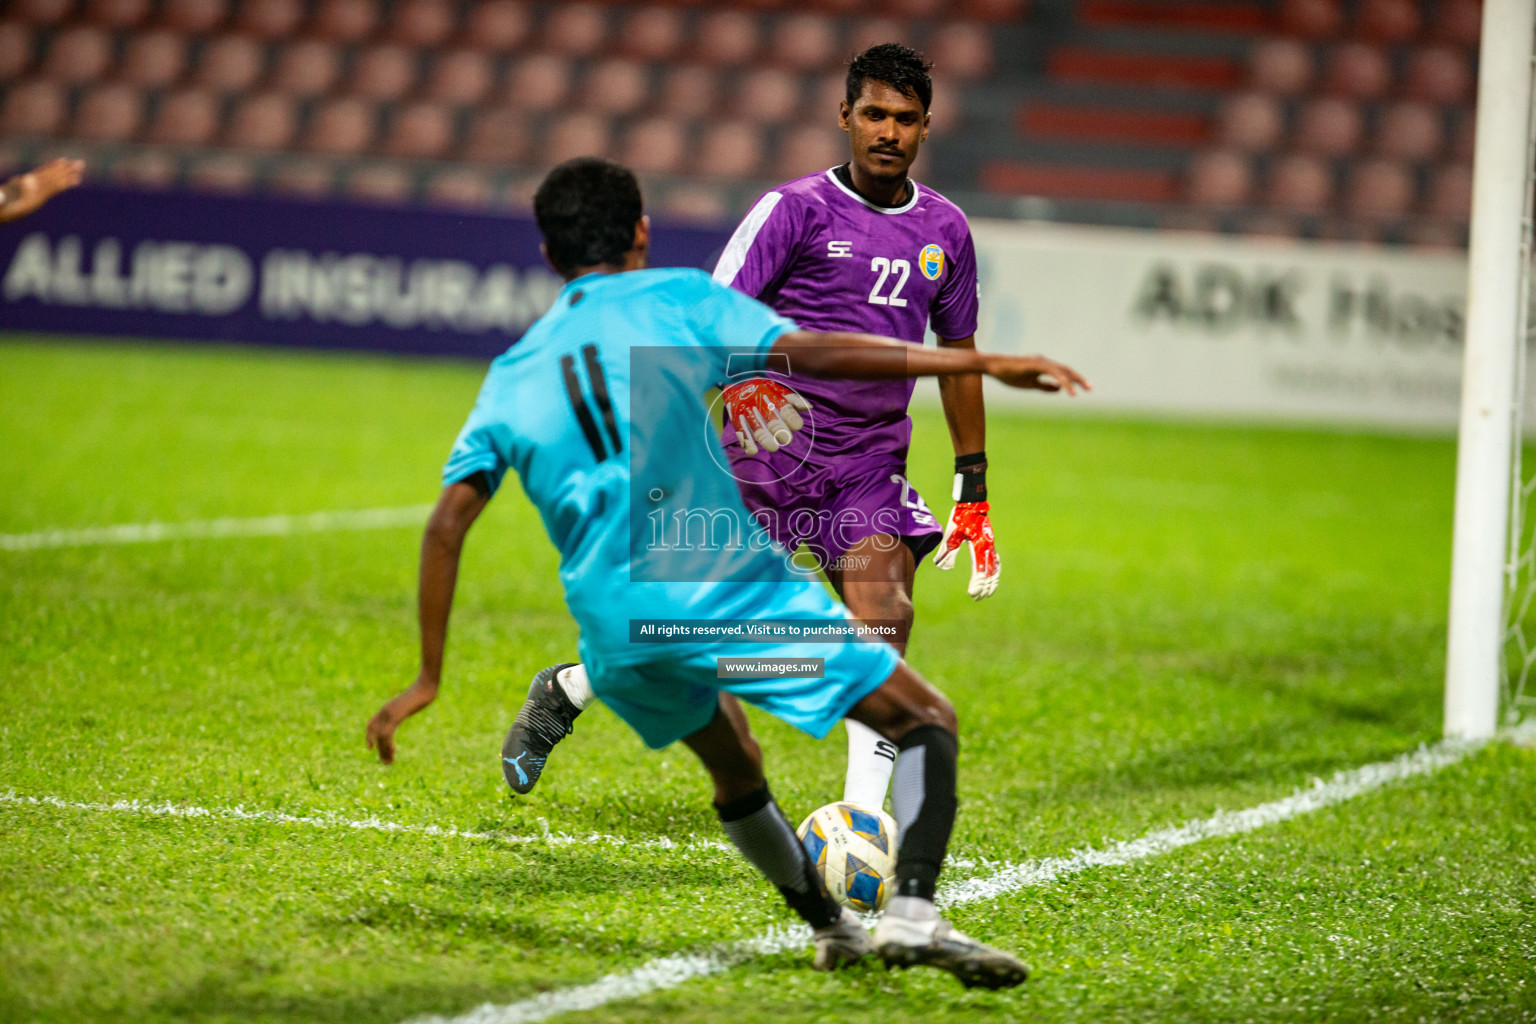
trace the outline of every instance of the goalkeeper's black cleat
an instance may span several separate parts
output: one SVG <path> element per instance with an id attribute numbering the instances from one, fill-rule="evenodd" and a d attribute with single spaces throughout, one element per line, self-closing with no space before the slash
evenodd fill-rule
<path id="1" fill-rule="evenodd" d="M 552 748 L 573 731 L 573 724 L 580 711 L 570 700 L 557 680 L 557 674 L 575 663 L 563 663 L 544 668 L 533 677 L 526 699 L 505 739 L 502 751 L 502 771 L 507 782 L 516 795 L 527 795 L 536 784 Z"/>

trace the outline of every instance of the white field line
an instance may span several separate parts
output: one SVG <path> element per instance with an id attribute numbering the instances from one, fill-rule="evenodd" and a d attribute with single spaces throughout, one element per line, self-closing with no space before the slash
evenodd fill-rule
<path id="1" fill-rule="evenodd" d="M 0 804 L 45 807 L 70 810 L 198 819 L 251 821 L 332 829 L 347 829 L 465 839 L 511 845 L 525 844 L 629 847 L 647 849 L 708 849 L 734 853 L 734 848 L 726 842 L 692 836 L 677 840 L 666 837 L 636 839 L 598 833 L 576 835 L 552 831 L 544 818 L 538 818 L 542 833 L 535 835 L 465 831 L 442 826 L 399 823 L 378 818 L 350 819 L 332 814 L 295 815 L 271 810 L 252 810 L 241 807 L 209 808 L 191 805 L 124 800 L 109 802 L 89 802 L 71 801 L 53 796 L 32 796 L 4 790 L 0 795 Z"/>
<path id="2" fill-rule="evenodd" d="M 172 523 L 155 522 L 72 529 L 59 529 L 17 534 L 0 534 L 0 550 L 13 551 L 146 543 L 186 539 L 273 536 L 336 531 L 382 529 L 424 525 L 434 505 L 422 505 L 245 518 L 223 518 Z"/>
<path id="3" fill-rule="evenodd" d="M 1352 799 L 1402 779 L 1431 774 L 1459 761 L 1481 747 L 1482 743 L 1445 741 L 1390 760 L 1339 772 L 1326 782 L 1316 779 L 1311 787 L 1284 798 L 1240 811 L 1221 811 L 1208 818 L 1148 833 L 1138 838 L 1072 854 L 1005 866 L 992 875 L 942 886 L 938 904 L 949 907 L 999 898 L 1027 887 L 1043 886 L 1097 867 L 1124 865 L 1209 839 L 1243 834 Z M 808 927 L 776 927 L 756 937 L 704 951 L 659 958 L 624 974 L 611 974 L 589 984 L 545 993 L 526 1000 L 504 1005 L 486 1004 L 461 1015 L 416 1018 L 412 1024 L 525 1024 L 673 988 L 700 977 L 717 974 L 757 956 L 803 949 L 811 941 Z M 1536 720 L 1530 720 L 1506 735 L 1516 742 L 1536 740 Z"/>

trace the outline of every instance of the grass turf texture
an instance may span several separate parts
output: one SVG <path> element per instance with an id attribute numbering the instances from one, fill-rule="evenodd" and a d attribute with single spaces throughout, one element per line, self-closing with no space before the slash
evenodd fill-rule
<path id="1" fill-rule="evenodd" d="M 1017 860 L 1052 855 L 1284 795 L 1314 776 L 1392 756 L 1438 735 L 1454 449 L 1446 440 L 995 415 L 990 426 L 994 515 L 1006 569 L 998 596 L 973 605 L 959 573 L 919 572 L 913 663 L 955 699 L 962 717 L 962 810 L 952 851 L 960 857 Z M 496 751 L 533 670 L 569 656 L 575 640 L 537 517 L 512 484 L 490 507 L 467 544 L 442 698 L 401 730 L 399 763 L 381 768 L 361 744 L 364 720 L 414 674 L 415 529 L 0 553 L 0 789 L 84 801 L 134 799 L 364 817 L 529 835 L 542 827 L 644 838 L 718 835 L 702 773 L 682 748 L 652 755 L 606 710 L 585 715 L 531 798 L 513 803 L 500 779 Z M 735 856 L 717 851 L 525 844 L 0 805 L 0 1020 L 395 1021 L 528 997 L 788 920 L 772 891 Z M 958 909 L 958 924 L 1033 961 L 1038 976 L 1011 994 L 967 993 L 936 972 L 812 974 L 806 952 L 766 958 L 706 980 L 561 1020 L 779 1020 L 1536 1019 L 1536 752 L 1496 746 L 1453 768 L 1270 829 Z M 412 504 L 433 499 L 438 466 L 472 401 L 482 370 L 462 363 L 226 350 L 61 344 L 13 338 L 0 351 L 0 532 Z M 820 744 L 754 713 L 776 793 L 794 818 L 841 793 L 842 738 Z M 936 409 L 918 412 L 911 476 L 942 511 L 949 478 L 947 437 Z"/>

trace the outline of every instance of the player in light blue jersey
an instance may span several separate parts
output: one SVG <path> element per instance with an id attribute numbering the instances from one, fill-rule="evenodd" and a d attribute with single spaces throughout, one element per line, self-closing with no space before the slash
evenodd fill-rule
<path id="1" fill-rule="evenodd" d="M 968 986 L 1005 987 L 1021 984 L 1028 971 L 1015 957 L 966 937 L 938 916 L 932 901 L 956 811 L 957 724 L 951 703 L 902 661 L 889 643 L 851 638 L 836 643 L 719 641 L 696 637 L 659 644 L 644 632 L 648 623 L 786 622 L 848 630 L 854 621 L 844 607 L 788 563 L 789 556 L 750 515 L 720 454 L 702 396 L 717 380 L 779 360 L 786 375 L 874 380 L 986 373 L 1014 386 L 1049 388 L 1067 370 L 1045 359 L 923 349 L 870 335 L 805 332 L 763 305 L 692 270 L 645 270 L 649 229 L 633 174 L 607 161 L 581 158 L 554 169 L 540 188 L 534 205 L 549 263 L 568 281 L 550 311 L 494 363 L 443 471 L 445 485 L 422 542 L 419 603 L 422 661 L 415 683 L 384 706 L 367 725 L 368 744 L 390 763 L 398 724 L 436 699 L 459 556 L 465 536 L 510 469 L 515 471 L 560 554 L 560 576 L 568 606 L 581 629 L 580 649 L 592 690 L 655 749 L 682 740 L 700 759 L 713 779 L 715 805 L 727 835 L 815 931 L 816 967 L 828 970 L 876 951 L 890 965 L 928 964 L 949 971 Z M 854 916 L 833 901 L 765 783 L 760 753 L 736 699 L 742 698 L 820 738 L 846 716 L 866 724 L 905 752 L 896 770 L 894 810 L 899 829 L 896 895 L 871 940 Z M 730 657 L 822 664 L 822 678 L 728 675 Z M 523 754 L 505 751 L 508 772 L 521 771 Z"/>

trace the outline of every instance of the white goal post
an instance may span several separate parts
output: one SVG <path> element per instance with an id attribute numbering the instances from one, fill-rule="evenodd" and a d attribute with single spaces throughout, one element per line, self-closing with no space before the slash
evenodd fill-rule
<path id="1" fill-rule="evenodd" d="M 1485 0 L 1480 51 L 1466 333 L 1458 447 L 1444 731 L 1451 738 L 1480 739 L 1494 735 L 1507 680 L 1504 654 L 1510 597 L 1519 572 L 1525 490 L 1519 476 L 1531 230 L 1532 66 L 1536 45 L 1536 0 Z"/>

